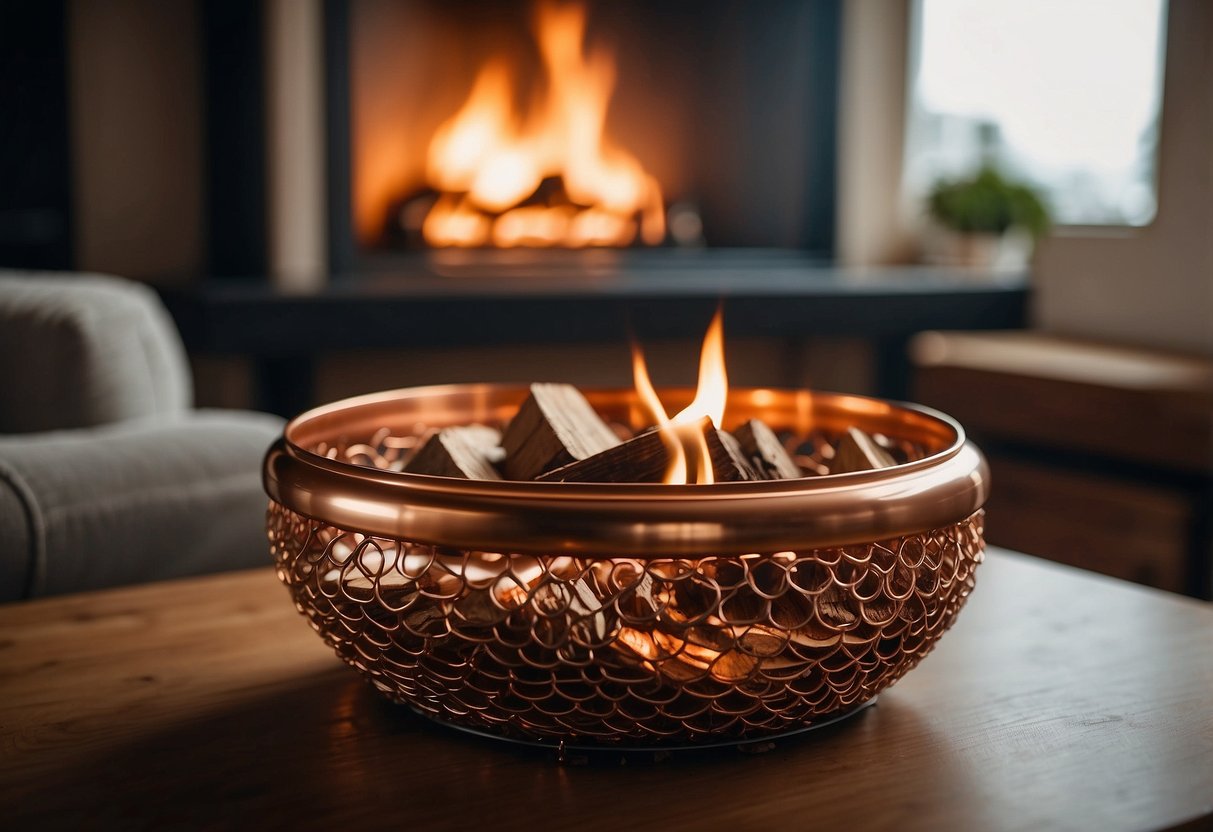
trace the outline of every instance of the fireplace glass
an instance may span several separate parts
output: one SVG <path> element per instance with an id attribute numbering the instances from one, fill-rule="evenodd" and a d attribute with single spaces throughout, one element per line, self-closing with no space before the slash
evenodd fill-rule
<path id="1" fill-rule="evenodd" d="M 346 266 L 400 261 L 400 254 L 521 249 L 525 256 L 562 256 L 550 250 L 655 249 L 659 258 L 666 249 L 764 248 L 829 258 L 833 235 L 839 3 L 799 0 L 675 2 L 536 0 L 505 3 L 477 0 L 349 0 L 330 7 L 328 58 L 332 210 L 346 243 Z"/>

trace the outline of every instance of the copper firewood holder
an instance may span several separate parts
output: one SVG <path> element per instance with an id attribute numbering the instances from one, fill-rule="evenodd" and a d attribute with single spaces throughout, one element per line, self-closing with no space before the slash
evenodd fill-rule
<path id="1" fill-rule="evenodd" d="M 990 480 L 984 459 L 954 420 L 925 408 L 848 395 L 765 389 L 731 390 L 725 428 L 754 417 L 765 419 L 810 466 L 823 461 L 833 440 L 851 425 L 884 437 L 903 462 L 883 470 L 786 480 L 696 486 L 470 481 L 401 473 L 403 455 L 432 428 L 469 423 L 504 424 L 528 392 L 524 385 L 452 385 L 385 392 L 326 405 L 293 419 L 265 457 L 270 549 L 299 609 L 328 644 L 386 695 L 440 721 L 507 738 L 582 745 L 704 745 L 761 738 L 804 728 L 861 707 L 918 663 L 952 622 L 970 592 L 983 549 L 982 512 Z M 643 413 L 632 391 L 585 391 L 601 415 L 632 430 L 643 427 Z M 692 399 L 690 390 L 664 390 L 661 399 L 678 408 Z"/>

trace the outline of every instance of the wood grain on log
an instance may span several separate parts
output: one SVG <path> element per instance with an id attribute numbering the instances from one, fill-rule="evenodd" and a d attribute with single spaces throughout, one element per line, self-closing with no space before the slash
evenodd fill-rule
<path id="1" fill-rule="evenodd" d="M 460 427 L 448 427 L 435 432 L 408 462 L 403 471 L 408 473 L 474 479 L 501 480 L 501 475 L 493 464 L 502 461 L 504 453 L 499 446 L 501 438 L 500 433 L 494 429 L 483 425 L 471 425 Z"/>
<path id="2" fill-rule="evenodd" d="M 784 447 L 770 427 L 760 420 L 751 419 L 732 432 L 746 457 L 751 461 L 756 472 L 765 479 L 787 479 L 803 477 L 803 472 Z"/>
<path id="3" fill-rule="evenodd" d="M 545 795 L 544 822 L 551 827 L 617 831 L 654 817 L 667 829 L 704 824 L 704 793 L 712 794 L 710 826 L 794 828 L 809 817 L 827 829 L 1207 828 L 1213 818 L 1212 656 L 1213 612 L 1209 605 L 1038 560 L 991 550 L 959 621 L 924 662 L 879 699 L 881 704 L 842 726 L 780 741 L 775 753 L 751 760 L 695 751 L 637 773 L 608 755 L 587 770 L 561 771 L 546 758 L 433 727 L 401 707 L 388 706 L 303 623 L 271 567 L 0 606 L 0 805 L 8 827 L 36 829 L 154 826 L 231 827 L 234 811 L 245 826 L 473 828 L 492 804 L 495 830 L 534 829 L 535 795 Z M 763 658 L 761 673 L 801 677 L 803 661 Z M 634 630 L 636 642 L 648 641 L 640 658 L 657 658 L 651 638 Z"/>
<path id="4" fill-rule="evenodd" d="M 506 430 L 502 442 L 506 456 L 502 467 L 507 477 L 518 480 L 531 480 L 548 471 L 591 457 L 617 445 L 620 441 L 612 429 L 602 420 L 576 388 L 569 384 L 537 383 L 531 385 L 530 392 Z"/>
<path id="5" fill-rule="evenodd" d="M 670 464 L 670 454 L 660 431 L 654 428 L 602 452 L 548 472 L 536 478 L 542 481 L 621 483 L 630 482 L 661 482 Z M 714 428 L 709 418 L 705 417 L 699 421 L 699 428 L 704 433 L 716 480 L 723 482 L 759 479 L 749 465 L 737 441 L 730 435 Z"/>
<path id="6" fill-rule="evenodd" d="M 714 475 L 716 482 L 730 482 L 756 480 L 762 478 L 750 464 L 738 440 L 732 435 L 724 431 L 713 428 L 710 424 L 704 428 Z"/>
<path id="7" fill-rule="evenodd" d="M 890 454 L 876 443 L 868 434 L 852 426 L 839 440 L 834 457 L 830 464 L 829 474 L 849 473 L 894 466 L 896 462 Z"/>

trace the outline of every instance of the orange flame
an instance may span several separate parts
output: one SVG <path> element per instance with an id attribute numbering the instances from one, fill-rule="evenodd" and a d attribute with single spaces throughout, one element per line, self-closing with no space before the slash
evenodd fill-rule
<path id="1" fill-rule="evenodd" d="M 684 484 L 688 482 L 687 475 L 686 456 L 680 436 L 671 427 L 670 421 L 650 380 L 642 350 L 638 345 L 633 345 L 633 366 L 634 384 L 643 405 L 660 431 L 661 438 L 667 450 L 670 460 L 662 481 L 667 484 Z"/>
<path id="2" fill-rule="evenodd" d="M 466 201 L 450 196 L 443 196 L 423 221 L 423 234 L 449 240 L 451 245 L 470 247 L 483 245 L 488 241 L 490 232 L 490 223 L 484 216 L 469 206 Z"/>
<path id="3" fill-rule="evenodd" d="M 724 355 L 723 318 L 722 309 L 718 307 L 702 343 L 696 395 L 689 405 L 670 419 L 650 381 L 642 352 L 638 346 L 633 346 L 633 366 L 634 384 L 643 405 L 659 430 L 670 457 L 670 461 L 662 481 L 668 484 L 688 484 L 688 459 L 695 461 L 696 483 L 709 484 L 715 481 L 709 450 L 703 427 L 705 416 L 717 429 L 722 425 L 728 393 L 728 382 Z"/>
<path id="4" fill-rule="evenodd" d="M 724 353 L 723 320 L 722 308 L 718 308 L 706 332 L 702 343 L 696 396 L 690 404 L 672 419 L 677 424 L 698 420 L 705 416 L 709 416 L 718 428 L 723 420 L 728 391 L 728 381 Z"/>
<path id="5" fill-rule="evenodd" d="M 630 245 L 638 234 L 647 245 L 659 244 L 667 234 L 661 187 L 632 155 L 610 143 L 605 134 L 606 117 L 615 81 L 614 57 L 605 51 L 583 52 L 586 12 L 582 3 L 560 4 L 547 0 L 537 6 L 536 35 L 548 82 L 547 98 L 536 114 L 524 119 L 513 107 L 514 78 L 509 64 L 493 58 L 480 69 L 468 98 L 456 114 L 437 130 L 428 149 L 427 180 L 439 192 L 462 195 L 462 200 L 439 199 L 421 229 L 428 244 L 438 246 L 568 246 Z M 550 177 L 560 177 L 570 204 L 559 207 L 524 205 Z M 485 232 L 465 218 L 469 212 L 484 222 Z"/>

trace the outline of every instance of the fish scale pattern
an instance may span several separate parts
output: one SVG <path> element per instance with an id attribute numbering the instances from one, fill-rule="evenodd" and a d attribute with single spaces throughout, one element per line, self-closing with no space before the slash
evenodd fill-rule
<path id="1" fill-rule="evenodd" d="M 679 744 L 753 739 L 801 728 L 861 706 L 915 666 L 949 627 L 974 586 L 974 571 L 983 554 L 983 511 L 949 526 L 892 539 L 836 548 L 691 558 L 613 559 L 471 551 L 366 535 L 316 522 L 271 501 L 268 518 L 271 552 L 298 609 L 331 647 L 385 695 L 441 721 L 518 739 L 628 745 Z"/>

